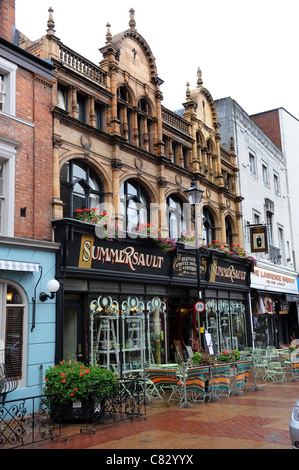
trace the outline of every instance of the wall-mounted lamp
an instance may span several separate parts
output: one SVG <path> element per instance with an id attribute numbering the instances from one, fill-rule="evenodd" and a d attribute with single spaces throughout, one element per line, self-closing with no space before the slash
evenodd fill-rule
<path id="1" fill-rule="evenodd" d="M 250 166 L 250 163 L 244 164 L 246 163 L 242 163 L 242 166 L 245 168 Z"/>
<path id="2" fill-rule="evenodd" d="M 59 282 L 55 279 L 53 279 L 47 282 L 47 288 L 50 293 L 50 295 L 48 295 L 44 292 L 41 292 L 39 298 L 41 302 L 43 302 L 47 300 L 49 297 L 49 299 L 53 299 L 55 297 L 55 293 L 59 290 L 60 286 Z"/>

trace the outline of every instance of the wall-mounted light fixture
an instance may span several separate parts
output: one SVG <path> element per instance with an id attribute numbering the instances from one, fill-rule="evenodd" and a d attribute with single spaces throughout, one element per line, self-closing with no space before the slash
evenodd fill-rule
<path id="1" fill-rule="evenodd" d="M 250 163 L 244 164 L 246 163 L 242 163 L 242 165 L 245 169 L 246 168 L 250 166 Z"/>
<path id="2" fill-rule="evenodd" d="M 49 299 L 53 299 L 55 297 L 55 293 L 59 290 L 60 286 L 59 282 L 55 279 L 53 279 L 47 282 L 47 288 L 50 293 L 50 295 L 46 294 L 45 292 L 41 292 L 39 298 L 41 302 L 43 302 L 47 300 L 49 297 Z"/>

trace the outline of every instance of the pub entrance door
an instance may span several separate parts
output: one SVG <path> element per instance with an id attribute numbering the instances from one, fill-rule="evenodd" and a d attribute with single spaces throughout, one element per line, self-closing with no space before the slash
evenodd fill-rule
<path id="1" fill-rule="evenodd" d="M 85 354 L 85 335 L 84 320 L 85 316 L 84 303 L 84 297 L 78 294 L 65 294 L 64 303 L 64 312 L 63 335 L 63 359 L 67 361 L 70 360 L 85 362 L 86 359 Z"/>

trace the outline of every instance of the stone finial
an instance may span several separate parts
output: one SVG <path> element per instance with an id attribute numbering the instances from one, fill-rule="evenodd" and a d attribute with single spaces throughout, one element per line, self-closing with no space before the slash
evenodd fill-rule
<path id="1" fill-rule="evenodd" d="M 187 101 L 190 101 L 191 99 L 190 84 L 188 81 L 186 84 L 187 89 L 186 90 L 186 97 Z"/>
<path id="2" fill-rule="evenodd" d="M 130 14 L 130 18 L 129 25 L 131 29 L 136 29 L 135 14 L 135 12 L 133 8 L 131 8 L 129 12 Z"/>
<path id="3" fill-rule="evenodd" d="M 48 30 L 47 28 L 47 33 L 51 35 L 55 35 L 55 30 L 54 28 L 55 24 L 53 19 L 53 15 L 52 14 L 54 10 L 53 10 L 51 6 L 48 10 L 49 14 L 49 16 L 47 24 Z"/>
<path id="4" fill-rule="evenodd" d="M 202 72 L 200 68 L 201 67 L 198 67 L 197 72 L 197 86 L 198 88 L 202 86 L 203 84 L 202 76 Z"/>
<path id="5" fill-rule="evenodd" d="M 107 29 L 106 38 L 106 44 L 111 43 L 112 37 L 112 35 L 110 30 L 111 24 L 110 26 L 109 21 L 106 25 Z"/>

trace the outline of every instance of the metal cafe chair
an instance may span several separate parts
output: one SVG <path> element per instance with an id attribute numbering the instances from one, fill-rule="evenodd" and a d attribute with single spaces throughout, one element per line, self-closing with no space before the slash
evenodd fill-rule
<path id="1" fill-rule="evenodd" d="M 278 361 L 273 361 L 269 362 L 265 369 L 265 373 L 263 377 L 263 380 L 271 380 L 274 382 L 284 382 L 286 379 L 286 368 L 282 366 L 280 362 Z"/>

